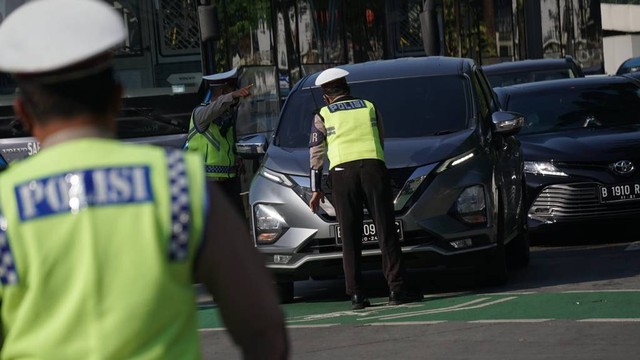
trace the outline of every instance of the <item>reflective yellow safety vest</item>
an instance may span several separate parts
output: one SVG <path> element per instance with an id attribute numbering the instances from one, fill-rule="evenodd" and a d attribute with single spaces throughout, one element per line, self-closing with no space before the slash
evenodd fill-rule
<path id="1" fill-rule="evenodd" d="M 64 359 L 199 359 L 200 355 L 193 281 L 194 258 L 203 236 L 205 180 L 202 159 L 194 154 L 147 145 L 124 144 L 114 140 L 93 138 L 73 140 L 41 151 L 35 156 L 13 164 L 0 175 L 0 280 L 1 314 L 4 336 L 0 358 Z"/>
<path id="2" fill-rule="evenodd" d="M 197 152 L 204 156 L 206 176 L 214 178 L 232 178 L 236 176 L 235 130 L 231 122 L 232 111 L 228 110 L 222 116 L 227 118 L 226 122 L 230 125 L 221 131 L 221 127 L 212 122 L 203 132 L 199 132 L 195 125 L 193 113 L 190 122 L 190 126 L 187 141 L 187 150 Z"/>
<path id="3" fill-rule="evenodd" d="M 328 151 L 327 155 L 330 162 L 330 169 L 340 164 L 355 160 L 370 159 L 384 160 L 384 155 L 380 140 L 377 124 L 376 112 L 373 104 L 365 100 L 352 98 L 348 100 L 335 102 L 320 109 L 320 115 L 324 120 L 327 136 Z"/>

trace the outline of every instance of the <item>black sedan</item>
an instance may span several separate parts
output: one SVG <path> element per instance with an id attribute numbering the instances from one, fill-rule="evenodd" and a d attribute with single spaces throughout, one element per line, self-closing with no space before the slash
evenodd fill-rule
<path id="1" fill-rule="evenodd" d="M 516 85 L 494 89 L 504 110 L 515 111 L 525 114 L 525 126 L 518 135 L 522 145 L 525 168 L 529 228 L 534 231 L 554 228 L 561 224 L 591 224 L 595 221 L 626 218 L 640 218 L 640 84 L 632 79 L 619 76 L 602 76 L 574 79 L 566 79 Z"/>

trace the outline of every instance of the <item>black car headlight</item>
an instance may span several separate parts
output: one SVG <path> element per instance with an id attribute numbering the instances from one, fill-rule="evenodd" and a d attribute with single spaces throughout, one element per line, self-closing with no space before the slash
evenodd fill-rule
<path id="1" fill-rule="evenodd" d="M 439 173 L 464 163 L 472 159 L 475 155 L 474 151 L 469 151 L 454 157 L 448 159 L 442 162 L 438 168 L 436 169 L 436 173 Z"/>
<path id="2" fill-rule="evenodd" d="M 454 206 L 455 212 L 460 219 L 466 223 L 474 225 L 487 224 L 487 218 L 485 192 L 483 185 L 474 185 L 464 189 L 457 199 Z"/>
<path id="3" fill-rule="evenodd" d="M 524 161 L 524 172 L 529 174 L 549 176 L 556 176 L 565 177 L 569 175 L 560 170 L 554 165 L 550 162 L 534 161 Z"/>

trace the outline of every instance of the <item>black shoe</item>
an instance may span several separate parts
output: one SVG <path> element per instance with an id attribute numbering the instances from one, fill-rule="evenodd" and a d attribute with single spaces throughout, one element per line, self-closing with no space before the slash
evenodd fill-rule
<path id="1" fill-rule="evenodd" d="M 402 304 L 415 302 L 419 302 L 423 300 L 423 295 L 417 292 L 410 291 L 406 290 L 402 290 L 400 291 L 391 291 L 389 298 L 389 305 L 398 305 Z"/>
<path id="2" fill-rule="evenodd" d="M 352 295 L 351 300 L 352 298 L 352 310 L 356 310 L 363 309 L 371 305 L 370 302 L 364 295 L 360 294 L 354 294 L 356 295 Z"/>

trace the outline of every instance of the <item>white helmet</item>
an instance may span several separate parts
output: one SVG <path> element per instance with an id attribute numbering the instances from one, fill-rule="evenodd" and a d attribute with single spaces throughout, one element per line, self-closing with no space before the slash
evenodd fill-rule
<path id="1" fill-rule="evenodd" d="M 224 82 L 230 79 L 234 79 L 237 78 L 238 74 L 238 68 L 233 68 L 233 69 L 226 72 L 218 73 L 213 74 L 204 76 L 202 78 L 209 81 L 218 82 Z"/>
<path id="2" fill-rule="evenodd" d="M 330 68 L 325 70 L 319 74 L 315 81 L 315 85 L 320 86 L 335 80 L 346 77 L 350 73 L 347 71 L 337 67 L 335 68 Z"/>
<path id="3" fill-rule="evenodd" d="M 0 26 L 0 49 L 4 49 L 0 54 L 0 71 L 23 74 L 35 74 L 63 69 L 107 52 L 123 42 L 127 36 L 122 17 L 111 5 L 99 0 L 39 0 L 29 2 L 21 6 L 7 16 Z"/>

